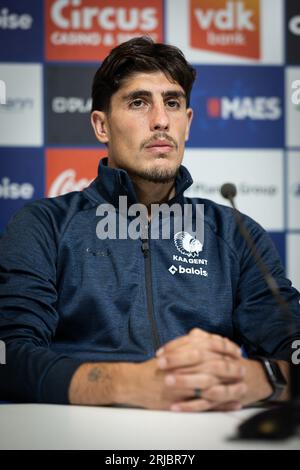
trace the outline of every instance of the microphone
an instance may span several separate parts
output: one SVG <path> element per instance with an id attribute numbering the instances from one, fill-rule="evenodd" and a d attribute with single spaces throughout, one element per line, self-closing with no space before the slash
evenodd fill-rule
<path id="1" fill-rule="evenodd" d="M 238 438 L 243 439 L 281 439 L 289 437 L 295 434 L 300 423 L 300 375 L 298 367 L 290 362 L 290 381 L 291 389 L 289 401 L 278 405 L 276 408 L 261 412 L 251 417 L 239 425 L 238 430 Z M 233 209 L 233 214 L 239 231 L 246 243 L 253 257 L 255 262 L 282 314 L 289 323 L 290 334 L 293 335 L 293 319 L 287 302 L 281 295 L 277 282 L 262 259 L 255 243 L 242 219 L 241 214 L 237 209 L 234 200 L 237 193 L 236 185 L 230 183 L 224 183 L 220 190 L 222 196 L 229 201 Z"/>

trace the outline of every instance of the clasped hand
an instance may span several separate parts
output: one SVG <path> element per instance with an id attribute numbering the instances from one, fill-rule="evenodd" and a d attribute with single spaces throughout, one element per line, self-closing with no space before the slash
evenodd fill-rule
<path id="1" fill-rule="evenodd" d="M 157 368 L 164 373 L 164 382 L 173 397 L 179 397 L 170 404 L 170 409 L 176 411 L 202 411 L 211 409 L 224 410 L 233 410 L 240 409 L 243 398 L 248 390 L 244 380 L 245 370 L 242 364 L 240 348 L 229 340 L 218 335 L 210 334 L 196 327 L 188 334 L 171 341 L 158 350 L 156 354 Z"/>

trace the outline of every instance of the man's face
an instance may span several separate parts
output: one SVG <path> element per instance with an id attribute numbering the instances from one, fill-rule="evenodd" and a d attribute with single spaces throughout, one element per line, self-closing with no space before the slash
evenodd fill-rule
<path id="1" fill-rule="evenodd" d="M 192 117 L 192 110 L 186 107 L 185 92 L 179 84 L 170 82 L 162 72 L 153 73 L 136 73 L 125 81 L 117 92 L 112 95 L 109 113 L 94 111 L 92 115 L 92 122 L 97 138 L 103 143 L 107 143 L 109 162 L 110 166 L 127 170 L 129 174 L 134 175 L 153 182 L 165 182 L 170 181 L 175 177 L 183 157 L 185 142 L 188 138 L 189 130 Z"/>

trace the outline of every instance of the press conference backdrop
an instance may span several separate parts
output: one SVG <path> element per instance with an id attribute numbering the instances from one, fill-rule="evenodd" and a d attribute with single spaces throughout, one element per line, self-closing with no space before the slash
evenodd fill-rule
<path id="1" fill-rule="evenodd" d="M 94 73 L 111 48 L 134 36 L 149 34 L 157 41 L 162 41 L 179 46 L 197 70 L 197 79 L 192 97 L 195 115 L 184 161 L 194 177 L 194 184 L 186 195 L 206 197 L 223 203 L 219 195 L 219 187 L 224 181 L 234 182 L 238 189 L 238 207 L 264 226 L 271 234 L 290 278 L 300 289 L 300 0 L 22 0 L 0 0 L 0 233 L 4 229 L 12 215 L 27 202 L 46 196 L 53 196 L 84 188 L 96 175 L 98 161 L 105 153 L 94 138 L 89 121 L 91 81 Z"/>

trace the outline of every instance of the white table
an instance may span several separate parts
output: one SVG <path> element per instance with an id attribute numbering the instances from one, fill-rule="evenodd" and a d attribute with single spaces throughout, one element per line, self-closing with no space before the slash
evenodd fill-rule
<path id="1" fill-rule="evenodd" d="M 239 423 L 247 417 L 257 412 L 257 409 L 250 409 L 234 412 L 181 413 L 175 412 L 144 410 L 140 409 L 116 407 L 94 407 L 35 404 L 2 404 L 0 408 L 0 449 L 85 449 L 130 450 L 149 449 L 158 450 L 167 449 L 171 450 L 186 449 L 300 449 L 300 436 L 284 441 L 273 443 L 258 441 L 235 441 L 231 440 Z"/>

